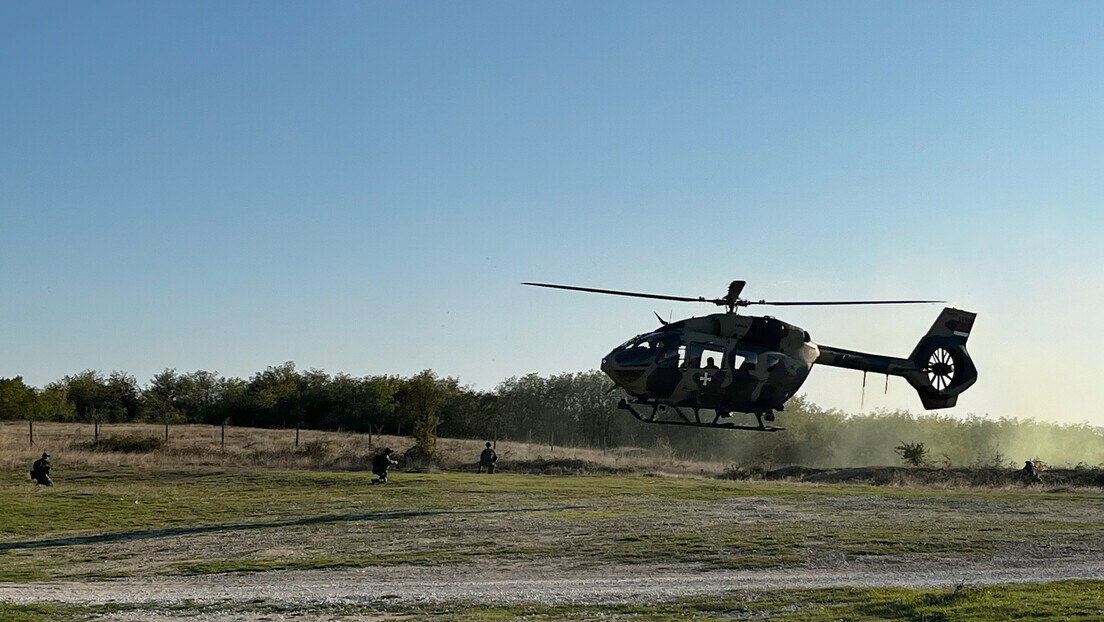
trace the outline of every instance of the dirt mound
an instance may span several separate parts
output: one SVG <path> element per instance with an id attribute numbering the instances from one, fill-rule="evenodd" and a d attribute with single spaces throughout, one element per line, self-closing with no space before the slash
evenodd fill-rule
<path id="1" fill-rule="evenodd" d="M 562 458 L 540 458 L 532 460 L 499 461 L 497 466 L 500 472 L 550 475 L 608 475 L 637 473 L 636 469 L 621 467 L 615 467 L 585 460 Z"/>
<path id="2" fill-rule="evenodd" d="M 407 471 L 423 472 L 436 471 L 440 470 L 440 462 L 439 457 L 419 446 L 415 445 L 406 450 L 402 455 L 396 454 L 393 457 L 399 461 L 398 467 Z"/>
<path id="3" fill-rule="evenodd" d="M 78 450 L 100 452 L 143 453 L 150 453 L 161 449 L 165 444 L 165 440 L 159 436 L 150 436 L 135 434 L 119 434 L 96 440 L 75 442 L 69 446 Z"/>
<path id="4" fill-rule="evenodd" d="M 986 467 L 961 467 L 947 468 L 925 467 L 867 467 L 828 469 L 819 469 L 794 465 L 767 472 L 761 476 L 766 480 L 802 481 L 820 483 L 852 483 L 874 485 L 942 485 L 965 486 L 1003 486 L 1021 484 L 1017 470 Z M 1046 486 L 1104 487 L 1104 468 L 1079 468 L 1075 469 L 1049 469 L 1040 474 Z"/>

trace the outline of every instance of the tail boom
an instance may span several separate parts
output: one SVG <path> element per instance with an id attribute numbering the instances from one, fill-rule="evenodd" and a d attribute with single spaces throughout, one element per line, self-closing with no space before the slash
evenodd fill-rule
<path id="1" fill-rule="evenodd" d="M 908 358 L 901 358 L 865 353 L 820 345 L 820 353 L 815 362 L 824 365 L 904 377 L 917 392 L 925 409 L 947 408 L 956 405 L 958 395 L 974 384 L 977 378 L 977 371 L 965 347 L 976 314 L 952 308 L 945 308 L 924 337 L 920 340 Z"/>

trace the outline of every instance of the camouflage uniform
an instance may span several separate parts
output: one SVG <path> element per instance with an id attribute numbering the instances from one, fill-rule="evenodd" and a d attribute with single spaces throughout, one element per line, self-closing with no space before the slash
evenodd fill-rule
<path id="1" fill-rule="evenodd" d="M 1024 485 L 1042 484 L 1043 482 L 1041 478 L 1034 469 L 1034 464 L 1030 461 L 1025 461 L 1025 466 L 1020 470 L 1016 472 L 1016 476 L 1021 482 Z"/>
<path id="2" fill-rule="evenodd" d="M 386 448 L 373 459 L 372 467 L 372 471 L 378 478 L 371 483 L 387 483 L 388 469 L 398 462 L 392 456 L 392 449 Z"/>
<path id="3" fill-rule="evenodd" d="M 44 452 L 41 458 L 35 461 L 32 466 L 30 473 L 31 478 L 35 481 L 37 485 L 52 486 L 52 481 L 49 476 L 50 469 L 49 454 Z"/>
<path id="4" fill-rule="evenodd" d="M 495 467 L 498 457 L 496 453 L 492 447 L 490 442 L 486 442 L 486 447 L 482 452 L 480 458 L 477 473 L 481 473 L 484 468 L 486 468 L 488 473 L 491 474 L 495 473 Z"/>

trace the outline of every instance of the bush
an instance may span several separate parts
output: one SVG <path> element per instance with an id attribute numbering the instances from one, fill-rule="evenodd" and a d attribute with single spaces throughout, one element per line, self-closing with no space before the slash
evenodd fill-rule
<path id="1" fill-rule="evenodd" d="M 719 479 L 738 480 L 763 479 L 765 472 L 763 468 L 758 466 L 746 467 L 733 463 L 726 466 L 721 474 L 716 477 Z"/>
<path id="2" fill-rule="evenodd" d="M 407 450 L 402 456 L 402 465 L 397 465 L 407 470 L 422 471 L 439 468 L 437 457 L 432 453 L 428 451 L 420 445 L 414 445 Z M 398 453 L 394 457 L 398 458 Z"/>
<path id="3" fill-rule="evenodd" d="M 911 466 L 923 466 L 928 464 L 928 450 L 922 442 L 908 443 L 903 442 L 895 448 L 895 451 L 902 459 L 905 464 Z"/>
<path id="4" fill-rule="evenodd" d="M 143 436 L 135 434 L 116 435 L 90 442 L 83 443 L 82 448 L 93 451 L 129 453 L 150 453 L 161 449 L 165 444 L 164 438 L 159 436 Z"/>
<path id="5" fill-rule="evenodd" d="M 296 456 L 318 460 L 326 457 L 328 444 L 324 441 L 318 440 L 302 443 L 295 451 Z"/>

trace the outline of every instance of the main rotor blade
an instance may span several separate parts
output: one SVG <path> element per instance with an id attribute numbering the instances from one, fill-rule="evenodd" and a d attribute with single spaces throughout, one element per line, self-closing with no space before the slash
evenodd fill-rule
<path id="1" fill-rule="evenodd" d="M 601 289 L 562 285 L 525 282 L 523 285 L 569 290 L 634 297 L 685 302 L 711 302 L 719 305 L 721 301 L 699 297 L 695 298 L 652 294 Z"/>
<path id="2" fill-rule="evenodd" d="M 746 304 L 768 305 L 775 306 L 818 306 L 841 305 L 875 305 L 898 304 L 917 304 L 944 303 L 947 301 L 927 300 L 885 300 L 863 301 L 770 301 L 761 300 L 757 301 L 746 301 Z"/>

